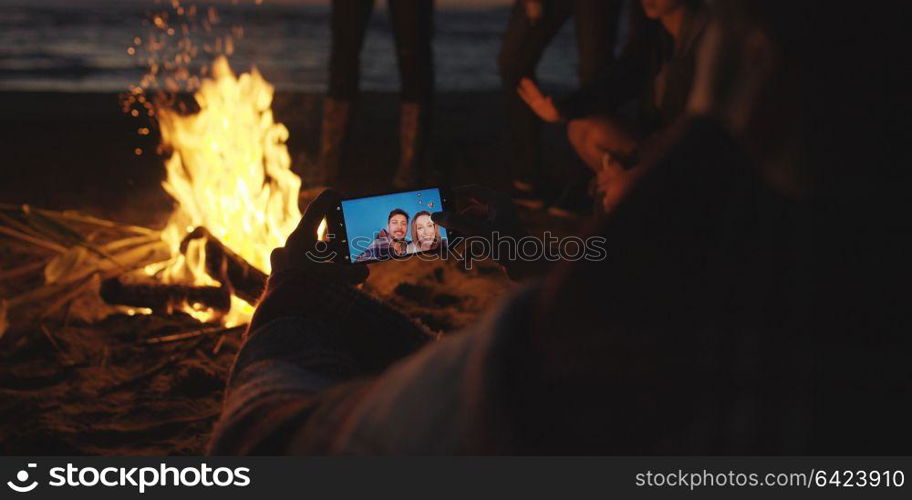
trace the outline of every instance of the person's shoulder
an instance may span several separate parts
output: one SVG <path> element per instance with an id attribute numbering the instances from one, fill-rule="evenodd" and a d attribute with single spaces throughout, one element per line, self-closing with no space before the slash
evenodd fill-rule
<path id="1" fill-rule="evenodd" d="M 388 244 L 388 238 L 384 236 L 376 236 L 369 246 L 368 249 L 379 247 Z"/>

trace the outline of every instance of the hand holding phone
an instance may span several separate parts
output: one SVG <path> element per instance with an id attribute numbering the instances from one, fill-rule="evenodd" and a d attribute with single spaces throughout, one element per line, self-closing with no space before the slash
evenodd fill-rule
<path id="1" fill-rule="evenodd" d="M 337 192 L 327 189 L 322 192 L 308 206 L 298 225 L 287 239 L 285 245 L 274 250 L 271 255 L 272 274 L 295 270 L 313 273 L 323 279 L 331 279 L 353 284 L 361 283 L 367 278 L 368 272 L 365 266 L 340 266 L 336 261 L 337 254 L 330 243 L 318 240 L 317 233 L 322 221 L 328 217 L 339 203 L 340 197 Z"/>
<path id="2" fill-rule="evenodd" d="M 432 215 L 433 220 L 443 226 L 457 231 L 464 236 L 470 236 L 491 239 L 495 232 L 502 235 L 517 238 L 529 235 L 521 222 L 512 200 L 509 196 L 484 186 L 478 185 L 466 185 L 453 188 L 453 195 L 459 203 L 452 209 L 448 209 Z"/>

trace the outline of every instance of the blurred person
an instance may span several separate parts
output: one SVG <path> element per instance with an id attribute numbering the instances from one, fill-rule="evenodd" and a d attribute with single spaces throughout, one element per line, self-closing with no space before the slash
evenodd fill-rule
<path id="1" fill-rule="evenodd" d="M 398 166 L 392 182 L 396 187 L 403 188 L 417 184 L 422 174 L 422 159 L 431 123 L 430 110 L 434 81 L 432 41 L 434 0 L 387 0 L 396 48 L 401 85 L 400 94 L 400 150 Z M 330 59 L 328 96 L 324 99 L 319 161 L 308 183 L 313 186 L 333 185 L 339 181 L 350 131 L 350 124 L 354 106 L 359 94 L 360 69 L 360 53 L 375 0 L 331 0 L 332 43 Z"/>
<path id="2" fill-rule="evenodd" d="M 534 113 L 547 123 L 567 123 L 567 134 L 571 144 L 581 159 L 596 175 L 596 185 L 604 211 L 609 211 L 623 196 L 644 143 L 664 129 L 683 113 L 693 80 L 696 52 L 707 23 L 706 9 L 701 0 L 640 0 L 633 10 L 633 18 L 644 18 L 636 23 L 637 27 L 619 62 L 611 67 L 602 78 L 578 91 L 564 102 L 558 103 L 541 93 L 534 81 L 522 79 L 516 91 Z"/>
<path id="3" fill-rule="evenodd" d="M 905 218 L 910 176 L 886 144 L 898 137 L 898 111 L 884 91 L 893 88 L 892 58 L 876 49 L 902 32 L 883 26 L 897 19 L 886 1 L 868 10 L 833 3 L 774 0 L 719 1 L 703 42 L 687 113 L 642 162 L 628 195 L 592 232 L 616 242 L 605 259 L 563 263 L 540 279 L 530 277 L 469 329 L 434 342 L 423 328 L 351 286 L 366 279 L 367 267 L 314 262 L 306 257 L 314 245 L 318 223 L 338 200 L 328 192 L 313 202 L 285 246 L 272 252 L 272 274 L 229 379 L 225 405 L 209 450 L 216 454 L 354 453 L 367 454 L 608 454 L 718 455 L 723 454 L 875 455 L 904 453 L 912 444 L 908 370 L 909 320 L 898 285 L 907 282 L 897 270 L 908 254 L 909 240 L 897 223 Z M 468 193 L 487 213 L 447 212 L 432 215 L 436 222 L 469 235 L 524 234 L 509 198 L 478 190 Z M 859 62 L 854 79 L 844 79 L 845 57 Z M 503 261 L 509 276 L 522 278 L 520 261 Z"/>
<path id="4" fill-rule="evenodd" d="M 539 130 L 539 121 L 514 92 L 522 78 L 535 78 L 536 69 L 547 46 L 570 16 L 574 18 L 579 59 L 579 79 L 581 86 L 591 82 L 613 61 L 613 50 L 617 36 L 622 0 L 516 0 L 504 36 L 498 59 L 501 80 L 505 90 L 510 128 L 510 173 L 515 199 L 526 207 L 539 208 L 543 207 L 542 183 L 542 171 Z"/>

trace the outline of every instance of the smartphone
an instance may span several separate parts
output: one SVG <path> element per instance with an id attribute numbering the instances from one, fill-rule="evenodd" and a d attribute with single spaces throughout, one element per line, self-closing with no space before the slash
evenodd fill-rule
<path id="1" fill-rule="evenodd" d="M 440 252 L 456 237 L 453 233 L 433 222 L 431 214 L 447 209 L 450 201 L 449 190 L 442 187 L 431 187 L 421 189 L 381 194 L 357 198 L 343 198 L 327 218 L 328 233 L 332 234 L 333 246 L 337 253 L 336 262 L 362 264 L 394 259 L 400 259 L 419 254 Z"/>

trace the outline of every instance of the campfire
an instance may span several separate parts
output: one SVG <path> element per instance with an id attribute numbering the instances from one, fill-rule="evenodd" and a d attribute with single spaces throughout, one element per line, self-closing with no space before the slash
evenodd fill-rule
<path id="1" fill-rule="evenodd" d="M 174 152 L 165 164 L 168 175 L 163 188 L 179 203 L 161 237 L 169 246 L 172 258 L 166 262 L 147 267 L 145 271 L 167 283 L 217 286 L 220 277 L 222 286 L 235 286 L 226 322 L 235 324 L 245 322 L 252 312 L 250 303 L 261 290 L 265 274 L 269 272 L 269 255 L 272 249 L 282 245 L 301 217 L 297 202 L 301 181 L 290 169 L 291 160 L 285 144 L 289 134 L 287 127 L 274 122 L 271 109 L 273 89 L 256 70 L 235 77 L 225 57 L 219 57 L 213 65 L 211 79 L 204 80 L 195 97 L 200 112 L 185 116 L 167 108 L 159 113 L 163 144 Z M 206 321 L 219 311 L 190 303 L 188 311 Z"/>
<path id="2" fill-rule="evenodd" d="M 164 164 L 168 175 L 162 186 L 177 202 L 165 228 L 160 231 L 112 222 L 72 212 L 40 210 L 25 206 L 2 206 L 0 233 L 34 249 L 44 257 L 2 273 L 5 280 L 43 269 L 45 285 L 0 303 L 0 328 L 4 329 L 18 310 L 40 307 L 45 318 L 78 303 L 72 311 L 83 320 L 95 320 L 115 312 L 139 314 L 186 312 L 203 323 L 214 323 L 228 329 L 247 323 L 270 270 L 269 252 L 282 244 L 300 219 L 299 200 L 300 180 L 291 170 L 291 160 L 285 144 L 289 134 L 286 127 L 274 121 L 271 108 L 274 89 L 256 70 L 236 76 L 223 55 L 214 61 L 209 78 L 204 79 L 194 97 L 198 111 L 186 114 L 170 108 L 156 109 L 164 151 L 171 152 Z"/>

